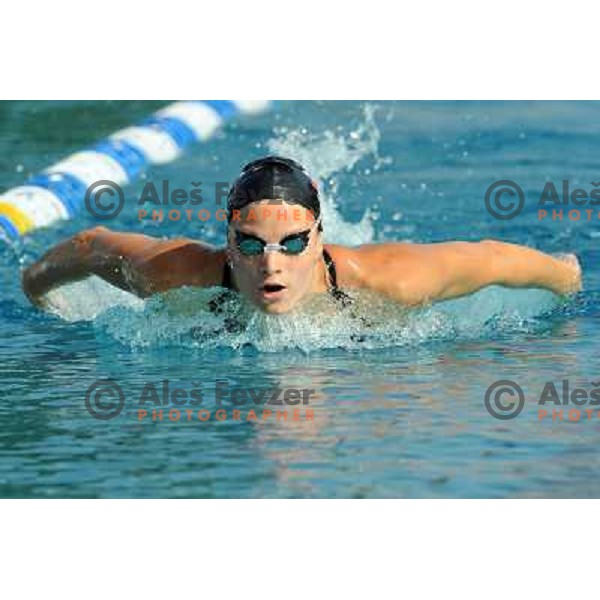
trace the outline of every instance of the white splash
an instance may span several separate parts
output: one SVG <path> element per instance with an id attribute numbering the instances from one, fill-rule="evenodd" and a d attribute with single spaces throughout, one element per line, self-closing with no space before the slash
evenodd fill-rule
<path id="1" fill-rule="evenodd" d="M 307 127 L 288 128 L 284 127 L 275 129 L 275 137 L 268 141 L 267 146 L 272 152 L 295 159 L 307 168 L 308 172 L 320 182 L 321 200 L 324 228 L 324 240 L 329 243 L 339 243 L 351 246 L 372 242 L 374 235 L 373 221 L 376 214 L 368 205 L 359 223 L 350 223 L 344 220 L 339 210 L 339 175 L 352 170 L 359 161 L 370 156 L 374 157 L 373 172 L 391 161 L 378 155 L 378 149 L 381 133 L 375 120 L 376 107 L 367 104 L 363 107 L 364 119 L 356 128 L 345 133 L 328 130 L 311 132 Z"/>
<path id="2" fill-rule="evenodd" d="M 63 285 L 48 292 L 43 298 L 43 302 L 48 312 L 58 315 L 63 319 L 71 322 L 83 320 L 92 320 L 105 311 L 115 306 L 122 306 L 138 311 L 143 310 L 145 302 L 136 296 L 113 286 L 96 276 L 91 276 L 83 280 Z"/>

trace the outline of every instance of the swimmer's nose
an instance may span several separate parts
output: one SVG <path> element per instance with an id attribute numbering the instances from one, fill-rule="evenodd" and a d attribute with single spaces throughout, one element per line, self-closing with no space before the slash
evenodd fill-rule
<path id="1" fill-rule="evenodd" d="M 267 252 L 262 255 L 261 265 L 262 271 L 264 275 L 270 275 L 282 272 L 281 263 L 281 256 L 279 252 Z"/>

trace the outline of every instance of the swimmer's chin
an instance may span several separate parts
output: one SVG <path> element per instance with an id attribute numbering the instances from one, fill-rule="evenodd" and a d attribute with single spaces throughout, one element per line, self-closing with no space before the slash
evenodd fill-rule
<path id="1" fill-rule="evenodd" d="M 262 313 L 272 315 L 281 315 L 290 314 L 295 312 L 304 310 L 314 299 L 323 295 L 321 294 L 308 294 L 304 296 L 292 298 L 286 294 L 283 298 L 266 300 L 259 294 L 256 295 L 246 296 L 246 298 L 253 307 Z"/>
<path id="2" fill-rule="evenodd" d="M 251 298 L 251 304 L 262 313 L 273 315 L 282 315 L 291 313 L 298 308 L 297 304 L 284 301 L 269 302 L 263 301 L 259 298 Z"/>
<path id="3" fill-rule="evenodd" d="M 280 315 L 291 314 L 297 312 L 303 312 L 310 308 L 314 304 L 322 309 L 326 307 L 322 304 L 322 299 L 328 299 L 328 295 L 323 293 L 310 293 L 300 298 L 292 301 L 289 299 L 274 301 L 265 301 L 259 296 L 255 296 L 249 299 L 251 305 L 262 313 L 272 315 Z"/>
<path id="4" fill-rule="evenodd" d="M 296 307 L 292 306 L 282 303 L 264 303 L 266 304 L 260 303 L 254 305 L 262 312 L 266 314 L 277 315 L 281 315 L 293 312 Z"/>

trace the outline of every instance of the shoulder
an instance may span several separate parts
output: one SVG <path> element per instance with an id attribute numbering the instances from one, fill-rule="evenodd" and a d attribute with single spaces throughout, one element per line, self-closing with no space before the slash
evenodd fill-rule
<path id="1" fill-rule="evenodd" d="M 183 284 L 203 286 L 221 285 L 226 259 L 225 250 L 215 248 L 207 244 L 189 239 L 178 239 L 165 246 L 163 250 L 152 258 L 153 266 L 162 270 L 164 274 Z"/>
<path id="2" fill-rule="evenodd" d="M 147 238 L 143 239 L 129 240 L 128 248 L 124 243 L 119 249 L 132 266 L 154 283 L 154 288 L 158 290 L 168 289 L 184 285 L 199 286 L 212 286 L 221 284 L 226 257 L 224 249 L 217 249 L 205 243 L 186 238 L 166 239 Z"/>
<path id="3" fill-rule="evenodd" d="M 326 244 L 325 248 L 330 254 L 335 264 L 340 287 L 372 287 L 374 279 L 389 277 L 396 274 L 401 270 L 407 271 L 418 264 L 420 255 L 419 246 L 414 244 L 397 242 L 393 243 L 368 244 L 356 247 Z"/>

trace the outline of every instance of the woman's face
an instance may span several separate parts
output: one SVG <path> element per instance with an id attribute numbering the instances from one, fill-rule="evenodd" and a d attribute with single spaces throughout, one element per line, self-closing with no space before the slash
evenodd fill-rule
<path id="1" fill-rule="evenodd" d="M 232 268 L 233 279 L 238 290 L 256 306 L 266 312 L 276 314 L 284 313 L 293 309 L 309 294 L 324 291 L 326 287 L 322 255 L 323 251 L 321 235 L 316 226 L 314 214 L 300 205 L 277 201 L 262 200 L 248 205 L 239 211 L 235 211 L 229 227 L 227 252 Z M 306 249 L 301 254 L 292 255 L 270 250 L 254 256 L 245 256 L 238 248 L 236 242 L 236 231 L 252 236 L 270 244 L 277 244 L 289 236 L 311 230 Z"/>

